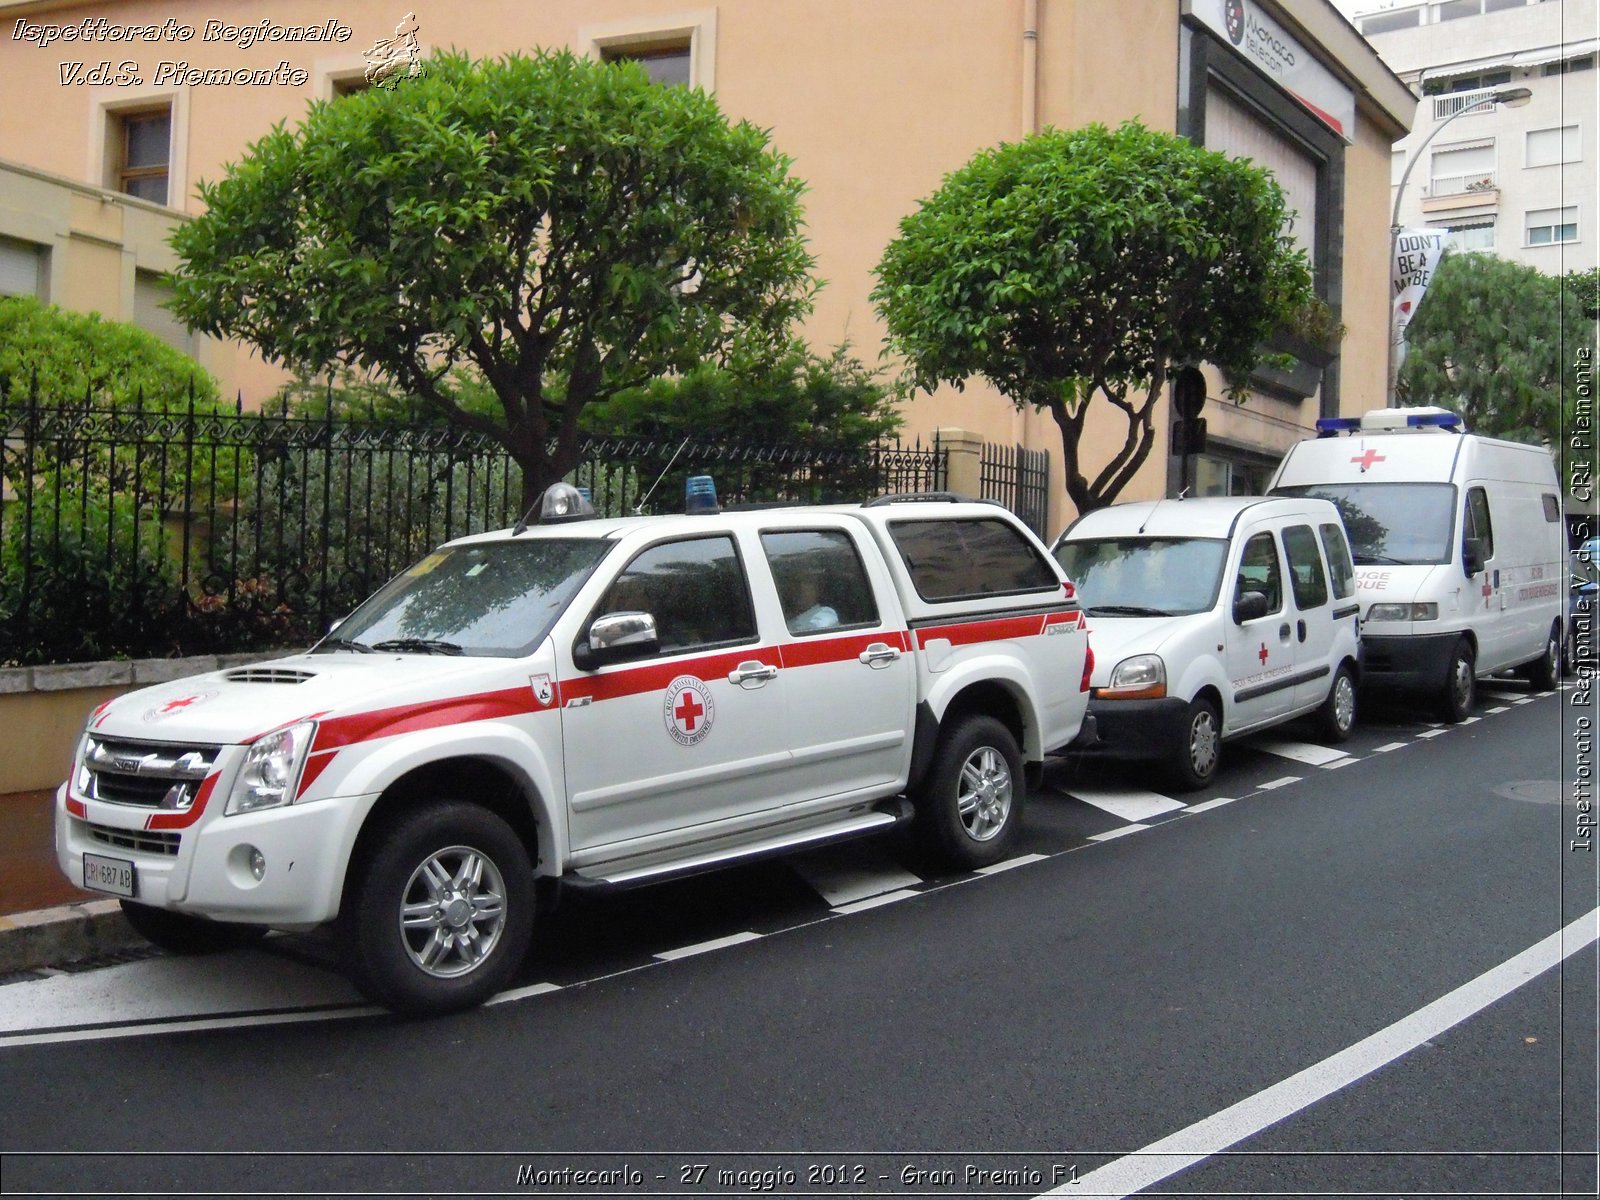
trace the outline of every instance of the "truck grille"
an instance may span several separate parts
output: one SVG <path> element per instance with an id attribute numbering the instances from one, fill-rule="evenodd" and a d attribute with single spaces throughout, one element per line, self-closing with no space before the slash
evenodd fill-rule
<path id="1" fill-rule="evenodd" d="M 91 823 L 83 823 L 87 836 L 95 842 L 118 849 L 172 857 L 179 853 L 181 834 L 177 832 L 158 832 L 123 829 Z"/>
<path id="2" fill-rule="evenodd" d="M 146 743 L 90 736 L 83 761 L 89 775 L 87 792 L 91 799 L 146 808 L 181 811 L 189 808 L 199 786 L 212 769 L 221 749 L 216 746 L 187 746 L 158 743 Z"/>

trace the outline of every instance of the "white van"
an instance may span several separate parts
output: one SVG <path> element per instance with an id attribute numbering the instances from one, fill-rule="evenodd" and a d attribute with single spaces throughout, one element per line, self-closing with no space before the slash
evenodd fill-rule
<path id="1" fill-rule="evenodd" d="M 1324 500 L 1217 497 L 1122 504 L 1084 514 L 1060 536 L 1052 550 L 1076 586 L 1090 624 L 1094 659 L 1089 707 L 1101 739 L 1085 753 L 1120 759 L 1154 759 L 1163 764 L 1172 786 L 1185 791 L 1207 785 L 1217 771 L 1221 741 L 1313 713 L 1327 740 L 1343 741 L 1354 724 L 1359 667 L 1357 610 L 1351 554 L 1337 508 Z"/>
<path id="2" fill-rule="evenodd" d="M 1271 494 L 1328 499 L 1339 507 L 1351 540 L 1363 613 L 1363 683 L 1430 694 L 1447 722 L 1461 721 L 1473 708 L 1476 678 L 1515 667 L 1538 688 L 1554 688 L 1560 675 L 1565 555 L 1560 493 L 1552 457 L 1544 448 L 1467 434 L 1458 416 L 1441 408 L 1376 409 L 1359 418 L 1321 419 L 1319 438 L 1292 446 L 1269 485 Z"/>

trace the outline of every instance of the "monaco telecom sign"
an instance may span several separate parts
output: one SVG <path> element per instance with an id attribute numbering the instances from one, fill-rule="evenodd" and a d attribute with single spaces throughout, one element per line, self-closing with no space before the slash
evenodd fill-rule
<path id="1" fill-rule="evenodd" d="M 1285 90 L 1318 119 L 1350 144 L 1354 142 L 1355 96 L 1291 34 L 1253 0 L 1184 0 L 1183 10 L 1225 39 L 1245 60 Z"/>

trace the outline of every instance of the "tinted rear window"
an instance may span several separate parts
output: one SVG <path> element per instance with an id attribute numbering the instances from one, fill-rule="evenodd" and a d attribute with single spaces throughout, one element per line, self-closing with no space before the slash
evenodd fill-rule
<path id="1" fill-rule="evenodd" d="M 1059 579 L 1044 555 L 1015 528 L 1003 520 L 978 518 L 962 520 L 911 520 L 891 521 L 888 528 L 921 599 L 937 601 L 1042 591 L 1059 592 Z"/>

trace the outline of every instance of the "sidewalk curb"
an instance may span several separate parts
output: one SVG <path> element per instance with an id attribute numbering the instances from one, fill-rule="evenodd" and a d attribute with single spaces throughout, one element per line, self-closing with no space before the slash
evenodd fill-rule
<path id="1" fill-rule="evenodd" d="M 145 945 L 145 941 L 128 924 L 116 900 L 95 900 L 0 917 L 0 974 L 30 971 L 60 966 Z"/>

